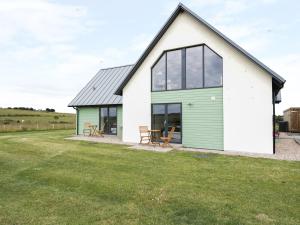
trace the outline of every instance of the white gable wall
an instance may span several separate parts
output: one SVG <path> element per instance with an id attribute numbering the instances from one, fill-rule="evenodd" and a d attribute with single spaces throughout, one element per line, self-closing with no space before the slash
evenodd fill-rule
<path id="1" fill-rule="evenodd" d="M 206 44 L 223 57 L 223 80 L 224 134 L 224 150 L 241 151 L 263 153 L 272 153 L 272 81 L 271 76 L 249 60 L 243 55 L 228 44 L 213 32 L 186 13 L 181 13 L 176 19 L 139 68 L 123 90 L 123 140 L 130 142 L 139 142 L 138 125 L 145 125 L 151 126 L 151 67 L 163 51 L 169 49 L 204 43 Z"/>

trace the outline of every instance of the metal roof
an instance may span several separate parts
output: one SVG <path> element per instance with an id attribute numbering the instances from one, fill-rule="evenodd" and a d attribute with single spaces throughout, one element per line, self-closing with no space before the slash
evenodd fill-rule
<path id="1" fill-rule="evenodd" d="M 125 65 L 127 66 L 122 66 L 110 68 L 102 69 L 99 71 L 68 105 L 69 107 L 82 106 L 108 105 L 122 104 L 122 96 L 116 95 L 114 94 L 117 89 L 127 76 L 131 69 L 132 69 L 133 65 Z"/>
<path id="2" fill-rule="evenodd" d="M 282 88 L 286 80 L 272 70 L 257 59 L 230 39 L 223 34 L 218 30 L 204 20 L 180 2 L 175 11 L 171 15 L 167 21 L 146 49 L 132 69 L 126 78 L 118 88 L 115 93 L 122 96 L 122 91 L 125 86 L 134 74 L 157 43 L 180 13 L 185 12 L 189 14 L 199 22 L 214 32 L 225 41 L 247 57 L 250 60 L 256 64 L 272 76 L 274 84 L 278 87 L 278 89 Z"/>

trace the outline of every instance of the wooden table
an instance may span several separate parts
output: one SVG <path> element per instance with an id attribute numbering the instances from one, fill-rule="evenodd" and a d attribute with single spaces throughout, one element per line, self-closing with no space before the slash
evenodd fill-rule
<path id="1" fill-rule="evenodd" d="M 150 135 L 150 141 L 152 144 L 156 144 L 160 145 L 159 139 L 159 138 L 161 138 L 156 135 L 161 133 L 161 131 L 159 130 L 148 130 L 148 131 Z"/>
<path id="2" fill-rule="evenodd" d="M 89 127 L 91 130 L 91 134 L 89 135 L 93 136 L 96 136 L 97 130 L 97 125 L 90 125 Z"/>

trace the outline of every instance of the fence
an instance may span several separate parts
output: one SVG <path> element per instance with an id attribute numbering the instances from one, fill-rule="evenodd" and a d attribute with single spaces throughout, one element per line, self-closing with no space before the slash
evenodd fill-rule
<path id="1" fill-rule="evenodd" d="M 66 123 L 60 124 L 61 123 L 51 124 L 43 124 L 37 123 L 35 124 L 4 124 L 0 125 L 0 132 L 5 132 L 22 131 L 41 130 L 52 130 L 69 129 L 75 129 L 75 124 L 70 124 Z"/>

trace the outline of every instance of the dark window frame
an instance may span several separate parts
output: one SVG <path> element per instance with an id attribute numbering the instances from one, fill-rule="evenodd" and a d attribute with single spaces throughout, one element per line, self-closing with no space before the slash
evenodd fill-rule
<path id="1" fill-rule="evenodd" d="M 159 61 L 163 58 L 164 54 L 164 52 L 163 52 L 151 67 L 151 91 L 155 92 L 156 91 L 163 91 L 165 90 L 153 90 L 153 69 Z M 167 80 L 166 82 L 167 76 L 166 77 L 167 72 L 167 55 L 165 55 L 165 89 L 166 91 L 167 85 Z"/>
<path id="2" fill-rule="evenodd" d="M 199 89 L 218 88 L 223 87 L 223 71 L 224 73 L 223 64 L 223 57 L 216 52 L 214 50 L 204 43 L 200 44 L 199 44 L 187 46 L 176 48 L 165 50 L 161 53 L 157 60 L 155 60 L 155 61 L 151 67 L 151 92 L 162 92 L 169 91 L 188 90 Z M 203 73 L 202 75 L 203 83 L 203 87 L 187 88 L 186 85 L 186 49 L 195 47 L 199 47 L 200 46 L 204 47 L 203 48 L 202 53 L 202 69 Z M 222 62 L 222 84 L 220 85 L 205 87 L 205 62 L 204 55 L 205 47 L 209 48 L 209 49 L 219 57 L 221 58 Z M 181 76 L 182 84 L 181 83 L 182 88 L 180 89 L 176 89 L 168 90 L 167 87 L 167 52 L 173 51 L 177 51 L 175 50 L 181 50 L 182 59 L 181 66 L 182 68 L 181 72 Z M 165 89 L 163 90 L 153 90 L 153 68 L 163 56 L 165 53 Z"/>
<path id="3" fill-rule="evenodd" d="M 118 105 L 101 105 L 99 108 L 99 130 L 102 129 L 101 124 L 102 126 L 101 121 L 101 108 L 107 108 L 107 116 L 109 121 L 110 113 L 109 114 L 110 110 L 108 109 L 112 108 L 116 108 L 116 117 L 117 123 L 116 132 L 115 134 L 111 133 L 104 133 L 107 135 L 113 135 L 117 136 L 118 134 Z"/>
<path id="4" fill-rule="evenodd" d="M 182 84 L 183 78 L 182 80 L 183 76 L 182 69 L 183 67 L 183 59 L 182 57 L 183 53 L 182 49 L 172 49 L 174 50 L 169 50 L 165 52 L 166 56 L 165 61 L 166 68 L 165 72 L 166 70 L 165 78 L 166 76 L 165 81 L 166 81 L 165 88 L 166 91 L 175 91 L 182 90 L 183 88 L 183 82 Z M 180 77 L 181 75 L 181 88 L 175 89 L 168 89 L 168 81 L 167 83 L 168 76 L 168 72 L 167 68 L 168 68 L 167 64 L 168 60 L 168 53 L 174 51 L 172 52 L 180 50 L 182 51 L 180 51 L 181 57 L 181 69 L 180 73 L 181 71 Z M 185 62 L 185 59 L 184 60 Z"/>
<path id="5" fill-rule="evenodd" d="M 222 87 L 223 85 L 223 57 L 222 57 L 218 54 L 212 49 L 209 46 L 205 45 L 203 47 L 203 85 L 205 85 L 205 47 L 206 47 L 215 54 L 222 59 L 222 68 L 221 68 L 222 70 L 221 75 L 222 73 L 221 79 L 222 77 L 221 81 L 222 79 Z M 204 87 L 207 88 L 214 88 L 217 86 L 210 86 L 208 87 Z"/>
<path id="6" fill-rule="evenodd" d="M 180 123 L 181 127 L 180 138 L 180 142 L 172 142 L 171 140 L 171 143 L 182 144 L 183 133 L 183 129 L 182 114 L 183 114 L 182 107 L 182 102 L 169 102 L 165 103 L 151 103 L 151 129 L 155 128 L 154 127 L 153 114 L 153 106 L 156 105 L 163 105 L 165 109 L 165 118 L 168 122 L 168 105 L 171 104 L 179 104 L 180 106 Z M 165 135 L 164 133 L 163 135 Z M 161 140 L 160 141 L 161 143 Z"/>

